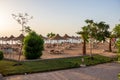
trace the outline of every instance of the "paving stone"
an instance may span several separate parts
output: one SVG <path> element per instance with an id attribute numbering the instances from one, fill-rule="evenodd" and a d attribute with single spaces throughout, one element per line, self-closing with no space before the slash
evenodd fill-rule
<path id="1" fill-rule="evenodd" d="M 120 73 L 120 64 L 116 63 L 112 62 L 114 63 L 110 63 L 102 64 L 94 66 L 81 68 L 77 68 L 66 70 L 54 71 L 50 72 L 38 73 L 23 75 L 16 75 L 12 76 L 4 77 L 5 80 L 118 80 L 118 73 Z"/>

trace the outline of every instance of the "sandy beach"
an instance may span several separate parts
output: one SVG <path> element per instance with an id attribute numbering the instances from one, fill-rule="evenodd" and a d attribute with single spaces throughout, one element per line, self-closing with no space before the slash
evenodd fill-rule
<path id="1" fill-rule="evenodd" d="M 64 46 L 51 47 L 47 48 L 47 47 L 44 48 L 43 55 L 42 54 L 41 59 L 45 59 L 58 58 L 68 57 L 81 56 L 83 55 L 82 50 L 82 44 L 80 43 L 78 44 L 68 44 L 73 46 L 72 47 L 66 48 L 62 47 Z M 99 47 L 95 48 L 92 48 L 92 54 L 99 54 L 104 56 L 113 57 L 117 55 L 117 53 L 113 53 L 117 51 L 117 49 L 112 47 L 113 52 L 112 50 L 112 52 L 108 52 L 108 42 L 107 44 L 105 43 L 103 44 L 96 45 Z M 5 58 L 9 59 L 18 60 L 19 55 L 17 52 L 15 53 L 5 55 Z M 86 49 L 87 55 L 90 55 L 90 47 L 88 43 Z M 21 60 L 26 60 L 24 56 L 22 54 L 21 56 Z M 58 51 L 57 53 L 53 53 L 52 51 L 52 53 L 49 51 L 54 50 Z M 60 51 L 62 50 L 62 52 L 59 52 Z"/>

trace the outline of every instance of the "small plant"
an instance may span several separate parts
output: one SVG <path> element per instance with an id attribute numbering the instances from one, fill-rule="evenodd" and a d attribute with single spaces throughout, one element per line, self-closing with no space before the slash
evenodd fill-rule
<path id="1" fill-rule="evenodd" d="M 4 58 L 3 53 L 4 52 L 0 51 L 0 60 L 2 60 Z"/>
<path id="2" fill-rule="evenodd" d="M 28 59 L 35 59 L 39 58 L 42 54 L 43 46 L 44 42 L 42 38 L 37 34 L 35 33 L 37 32 L 31 31 L 25 38 L 23 44 L 23 53 L 27 60 Z"/>

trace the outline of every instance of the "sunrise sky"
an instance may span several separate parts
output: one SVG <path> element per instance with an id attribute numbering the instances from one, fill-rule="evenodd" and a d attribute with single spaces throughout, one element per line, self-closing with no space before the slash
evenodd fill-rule
<path id="1" fill-rule="evenodd" d="M 80 28 L 85 25 L 85 22 L 83 22 L 87 19 L 93 19 L 95 22 L 104 21 L 108 24 L 109 24 L 111 29 L 117 24 L 120 23 L 120 0 L 0 0 L 0 37 L 3 36 L 10 36 L 12 33 L 14 36 L 18 36 L 21 32 L 20 33 L 21 27 L 21 25 L 19 24 L 13 19 L 11 14 L 23 13 L 27 13 L 32 16 L 33 16 L 33 19 L 29 21 L 28 25 L 34 30 L 38 33 L 43 35 L 46 36 L 46 34 L 50 32 L 59 33 L 60 35 L 64 35 L 65 33 L 71 35 L 78 35 L 74 32 L 76 32 L 82 29 Z"/>

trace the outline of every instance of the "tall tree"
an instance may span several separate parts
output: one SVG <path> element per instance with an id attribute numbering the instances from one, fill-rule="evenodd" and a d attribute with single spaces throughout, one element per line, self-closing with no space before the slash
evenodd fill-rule
<path id="1" fill-rule="evenodd" d="M 109 42 L 109 51 L 112 51 L 111 46 L 111 41 L 112 37 L 111 39 L 112 36 L 110 33 L 109 29 L 109 25 L 102 21 L 98 23 L 96 23 L 97 27 L 97 29 L 96 40 L 101 41 L 99 42 L 104 41 L 102 42 L 106 41 L 107 37 L 108 38 L 110 39 Z"/>
<path id="2" fill-rule="evenodd" d="M 110 34 L 109 29 L 109 25 L 102 21 L 96 24 L 97 26 L 97 30 L 96 39 L 100 41 L 105 41 L 107 37 L 109 37 Z"/>
<path id="3" fill-rule="evenodd" d="M 118 24 L 114 27 L 116 28 L 113 28 L 113 35 L 114 33 L 116 37 L 119 38 L 120 38 L 120 24 Z"/>
<path id="4" fill-rule="evenodd" d="M 89 31 L 90 45 L 90 53 L 92 56 L 92 51 L 93 41 L 96 40 L 101 41 L 105 41 L 106 39 L 106 38 L 110 38 L 110 44 L 108 45 L 110 45 L 109 48 L 111 52 L 111 38 L 109 37 L 112 37 L 112 35 L 110 35 L 110 33 L 108 29 L 109 29 L 109 25 L 102 21 L 98 23 L 96 23 L 92 20 L 87 19 L 87 20 L 84 21 L 87 23 L 87 24 Z"/>
<path id="5" fill-rule="evenodd" d="M 95 39 L 97 31 L 95 22 L 92 20 L 87 19 L 87 20 L 84 21 L 88 24 L 87 25 L 89 32 L 89 36 L 90 48 L 90 54 L 92 58 L 92 51 L 93 43 Z"/>
<path id="6" fill-rule="evenodd" d="M 31 31 L 31 30 L 29 26 L 27 26 L 27 23 L 30 22 L 28 21 L 34 17 L 28 15 L 27 13 L 23 14 L 24 13 L 20 13 L 16 14 L 12 14 L 12 16 L 22 27 L 22 31 L 21 29 L 23 35 L 25 31 L 27 32 Z M 23 42 L 22 40 L 21 47 L 21 53 L 20 51 L 18 60 L 20 61 L 20 59 L 22 52 Z"/>
<path id="7" fill-rule="evenodd" d="M 89 31 L 87 26 L 83 26 L 85 27 L 82 27 L 82 31 L 76 32 L 77 34 L 81 35 L 81 36 L 83 40 L 83 55 L 86 55 L 86 41 L 87 43 L 89 38 L 88 34 L 89 36 Z"/>

